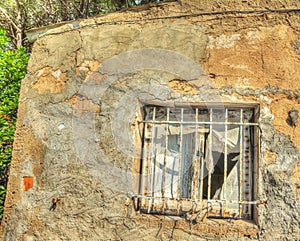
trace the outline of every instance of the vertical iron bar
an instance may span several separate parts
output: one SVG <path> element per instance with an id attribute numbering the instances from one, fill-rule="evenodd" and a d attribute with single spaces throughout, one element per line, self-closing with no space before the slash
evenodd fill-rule
<path id="1" fill-rule="evenodd" d="M 241 203 L 243 199 L 243 127 L 242 122 L 243 124 L 243 109 L 241 109 L 240 112 L 240 124 L 241 122 L 240 129 L 240 155 L 239 162 L 240 166 L 239 173 L 239 177 L 240 181 L 239 186 L 239 202 L 240 200 L 239 209 L 239 217 L 242 217 L 242 207 L 243 207 Z"/>
<path id="2" fill-rule="evenodd" d="M 202 205 L 203 189 L 203 184 L 204 168 L 204 141 L 205 131 L 205 126 L 203 131 L 204 131 L 201 135 L 200 144 L 199 150 L 201 151 L 200 160 L 200 189 L 199 193 L 200 191 L 199 199 L 200 197 L 200 202 Z"/>
<path id="3" fill-rule="evenodd" d="M 150 166 L 148 165 L 150 165 L 149 160 L 149 155 L 148 157 L 149 152 L 147 151 L 150 149 L 150 145 L 148 141 L 147 142 L 147 146 L 148 150 L 146 150 L 145 151 L 147 156 L 145 162 L 145 167 L 143 175 L 144 181 L 145 179 L 144 186 L 144 191 L 143 195 L 148 196 L 149 194 L 149 178 L 148 178 Z M 148 203 L 145 205 L 148 205 L 148 212 L 150 211 L 149 208 L 149 200 Z M 145 199 L 144 202 L 146 201 Z"/>
<path id="4" fill-rule="evenodd" d="M 142 195 L 148 195 L 148 183 L 147 176 L 149 168 L 149 155 L 148 157 L 149 144 L 147 140 L 147 138 L 145 135 L 144 142 L 145 143 L 144 146 L 143 155 L 144 155 L 143 159 L 142 176 L 143 181 L 142 182 Z M 145 127 L 145 132 L 147 132 L 147 128 L 148 124 L 146 124 Z"/>
<path id="5" fill-rule="evenodd" d="M 146 150 L 145 152 L 146 144 L 146 131 L 147 123 L 144 123 L 143 125 L 142 150 L 141 161 L 140 172 L 141 174 L 139 180 L 140 180 L 139 191 L 140 195 L 144 195 L 144 193 L 145 187 L 144 189 L 145 183 L 145 172 L 146 158 Z M 138 203 L 139 207 L 142 207 L 144 202 L 144 200 L 142 199 L 138 199 Z"/>
<path id="6" fill-rule="evenodd" d="M 151 207 L 151 201 L 149 197 L 148 202 L 147 213 L 150 213 Z"/>
<path id="7" fill-rule="evenodd" d="M 167 162 L 167 158 L 168 140 L 168 131 L 169 123 L 168 125 L 169 120 L 169 116 L 170 110 L 171 109 L 167 108 L 167 123 L 165 125 L 165 133 L 166 137 L 165 142 L 164 159 L 164 166 L 163 181 L 163 185 L 162 200 L 163 204 L 162 205 L 162 214 L 164 214 L 165 210 L 165 204 L 166 198 L 165 200 L 166 188 L 166 180 Z"/>
<path id="8" fill-rule="evenodd" d="M 153 158 L 154 148 L 155 130 L 155 124 L 154 124 L 156 116 L 156 107 L 154 107 L 153 110 L 152 124 L 151 131 L 151 144 L 149 148 L 150 167 L 148 170 L 149 170 L 148 175 L 148 196 L 150 192 L 152 197 L 151 201 L 149 201 L 148 214 L 150 211 L 150 207 L 154 201 L 154 182 L 155 178 Z"/>
<path id="9" fill-rule="evenodd" d="M 192 180 L 192 200 L 196 202 L 198 187 L 197 183 L 198 171 L 198 158 L 197 154 L 198 150 L 198 124 L 196 124 L 195 142 L 194 159 L 193 164 L 194 170 Z M 196 112 L 195 121 L 198 122 L 198 108 L 196 108 Z"/>
<path id="10" fill-rule="evenodd" d="M 242 194 L 242 198 L 245 202 L 246 201 L 252 200 L 252 189 L 250 188 L 252 181 L 252 164 L 250 160 L 252 160 L 252 156 L 251 139 L 251 128 L 249 131 L 249 127 L 243 127 L 243 145 L 242 149 L 243 153 L 243 166 L 242 171 L 243 169 L 243 173 L 242 188 L 243 186 Z M 251 206 L 249 205 L 243 205 L 243 209 L 242 211 L 243 217 L 247 216 L 247 217 L 251 216 Z M 245 122 L 244 114 L 243 112 L 243 121 Z"/>
<path id="11" fill-rule="evenodd" d="M 224 178 L 223 193 L 224 203 L 222 212 L 223 216 L 224 216 L 226 209 L 227 187 L 227 159 L 228 151 L 227 147 L 228 137 L 228 110 L 226 107 L 225 112 L 225 132 L 224 155 Z"/>
<path id="12" fill-rule="evenodd" d="M 208 196 L 207 194 L 208 198 L 208 202 L 211 198 L 211 173 L 209 169 L 208 174 L 208 191 L 207 189 Z M 209 135 L 209 151 L 212 151 L 212 134 L 213 128 L 211 123 L 209 126 L 210 130 Z M 210 121 L 212 124 L 213 116 L 213 111 L 211 107 L 210 112 Z M 206 155 L 209 155 L 209 153 L 206 153 Z"/>
<path id="13" fill-rule="evenodd" d="M 182 108 L 181 108 L 181 112 L 180 127 L 180 143 L 179 152 L 178 169 L 178 175 L 177 192 L 177 214 L 179 214 L 180 206 L 181 188 L 181 169 L 182 153 L 182 149 L 183 131 L 183 127 L 182 123 L 183 121 L 183 113 L 184 109 Z"/>

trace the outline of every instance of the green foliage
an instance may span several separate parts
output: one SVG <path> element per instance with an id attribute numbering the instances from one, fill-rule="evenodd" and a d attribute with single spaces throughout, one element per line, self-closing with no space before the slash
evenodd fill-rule
<path id="1" fill-rule="evenodd" d="M 0 29 L 0 175 L 0 220 L 2 217 L 3 207 L 6 191 L 7 173 L 11 159 L 12 151 L 12 147 L 17 115 L 18 101 L 21 79 L 25 77 L 28 60 L 28 56 L 25 48 L 22 47 L 18 49 L 10 49 L 11 45 L 9 38 L 7 38 L 4 30 Z"/>
<path id="2" fill-rule="evenodd" d="M 5 30 L 1 29 L 0 30 L 0 48 L 2 53 L 3 51 L 7 46 L 8 42 L 9 44 L 9 39 L 6 35 L 6 34 Z"/>
<path id="3" fill-rule="evenodd" d="M 5 187 L 1 185 L 0 188 L 0 200 L 4 200 L 3 201 L 5 200 L 6 192 L 6 187 Z M 4 209 L 4 205 L 2 203 L 0 206 L 0 219 L 2 219 Z"/>
<path id="4" fill-rule="evenodd" d="M 63 21 L 73 20 L 91 17 L 99 14 L 103 14 L 129 8 L 140 5 L 150 3 L 167 1 L 169 0 L 50 0 L 0 0 L 0 28 L 5 29 L 12 40 L 15 46 L 26 46 L 30 49 L 30 43 L 28 43 L 24 32 L 29 29 L 40 27 L 62 22 Z"/>

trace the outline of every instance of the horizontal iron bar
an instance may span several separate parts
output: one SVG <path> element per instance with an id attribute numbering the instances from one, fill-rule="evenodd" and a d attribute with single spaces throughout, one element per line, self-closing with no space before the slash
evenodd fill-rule
<path id="1" fill-rule="evenodd" d="M 163 124 L 174 124 L 191 125 L 227 125 L 250 126 L 259 126 L 259 124 L 257 123 L 249 123 L 231 122 L 208 122 L 184 121 L 183 122 L 179 121 L 159 121 L 145 120 L 141 120 L 143 121 L 138 121 L 138 123 Z"/>
<path id="2" fill-rule="evenodd" d="M 243 201 L 229 200 L 208 200 L 208 203 L 225 203 L 240 204 L 245 204 L 252 205 L 264 203 L 266 202 L 258 200 L 256 201 L 245 201 L 241 200 Z"/>
<path id="3" fill-rule="evenodd" d="M 184 102 L 164 101 L 155 101 L 149 100 L 139 99 L 141 106 L 147 106 L 154 107 L 152 106 L 160 107 L 181 108 L 189 109 L 194 108 L 204 109 L 223 110 L 226 108 L 230 110 L 239 110 L 240 108 L 247 109 L 254 109 L 259 107 L 259 103 L 241 103 L 221 102 L 211 102 L 213 103 L 207 102 L 198 102 L 194 103 L 190 102 Z"/>
<path id="4" fill-rule="evenodd" d="M 209 203 L 225 203 L 242 204 L 246 204 L 250 205 L 261 204 L 265 203 L 265 201 L 258 200 L 254 201 L 245 201 L 227 200 L 210 200 L 202 199 L 202 201 L 206 201 Z M 133 198 L 150 199 L 164 199 L 161 197 L 156 197 L 140 195 L 132 195 L 129 197 Z M 192 203 L 194 202 L 195 204 L 194 200 L 190 199 L 183 198 L 179 199 L 175 198 L 170 198 L 166 197 L 164 198 L 169 200 L 176 201 L 188 201 Z"/>

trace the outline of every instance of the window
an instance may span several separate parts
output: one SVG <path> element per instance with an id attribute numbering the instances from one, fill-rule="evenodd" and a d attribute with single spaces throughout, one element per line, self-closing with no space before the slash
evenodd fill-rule
<path id="1" fill-rule="evenodd" d="M 142 110 L 142 118 L 139 122 L 142 132 L 141 176 L 138 199 L 140 212 L 176 215 L 183 215 L 188 212 L 202 212 L 211 217 L 218 217 L 252 219 L 255 212 L 253 207 L 257 204 L 256 195 L 257 162 L 259 141 L 258 134 L 258 107 L 254 105 L 247 105 L 240 107 L 233 105 L 226 106 L 216 104 L 209 106 L 192 106 L 188 105 L 176 106 L 143 105 Z"/>

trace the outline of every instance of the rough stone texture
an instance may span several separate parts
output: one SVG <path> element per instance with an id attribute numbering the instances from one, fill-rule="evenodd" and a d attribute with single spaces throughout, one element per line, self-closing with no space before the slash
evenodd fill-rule
<path id="1" fill-rule="evenodd" d="M 204 10 L 207 11 L 224 11 L 229 10 L 234 11 L 251 10 L 274 9 L 297 9 L 299 6 L 299 2 L 295 1 L 283 0 L 274 1 L 262 0 L 255 1 L 249 0 L 245 0 L 237 2 L 238 1 L 232 0 L 221 0 L 210 2 L 212 1 L 206 0 L 201 1 L 195 0 L 180 0 L 181 3 L 186 6 L 191 7 L 192 11 Z"/>
<path id="2" fill-rule="evenodd" d="M 298 200 L 299 202 L 300 196 L 300 172 L 299 168 L 300 170 L 300 162 L 298 162 L 293 172 L 293 178 L 295 183 L 296 193 Z"/>
<path id="3" fill-rule="evenodd" d="M 299 97 L 300 69 L 299 41 L 300 35 L 299 1 L 191 1 L 181 1 L 147 6 L 78 22 L 69 23 L 45 33 L 35 42 L 28 68 L 28 74 L 22 83 L 16 135 L 3 223 L 5 240 L 217 240 L 298 240 L 300 235 L 299 171 L 300 125 L 298 121 L 292 125 L 288 122 L 290 111 L 300 111 Z M 258 198 L 267 202 L 258 206 L 258 223 L 207 219 L 193 223 L 181 218 L 139 214 L 135 212 L 128 195 L 137 191 L 138 171 L 135 164 L 141 152 L 132 144 L 140 138 L 134 130 L 138 128 L 135 122 L 137 108 L 141 100 L 164 102 L 168 104 L 178 102 L 192 103 L 209 102 L 260 103 L 261 150 L 259 164 Z M 34 176 L 33 188 L 24 191 L 23 176 Z M 55 196 L 60 199 L 54 211 L 48 211 Z"/>

